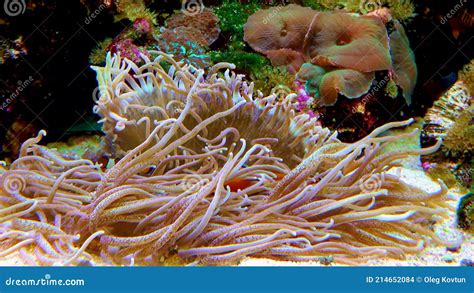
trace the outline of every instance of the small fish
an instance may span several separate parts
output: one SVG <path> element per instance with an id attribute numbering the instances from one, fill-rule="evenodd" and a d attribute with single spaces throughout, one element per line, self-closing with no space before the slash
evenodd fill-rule
<path id="1" fill-rule="evenodd" d="M 239 190 L 243 190 L 255 184 L 258 180 L 259 179 L 249 179 L 235 178 L 225 183 L 224 186 L 228 186 L 232 192 L 235 192 Z M 276 173 L 276 177 L 274 179 L 275 181 L 279 181 L 284 178 L 285 174 L 283 173 Z"/>
<path id="2" fill-rule="evenodd" d="M 224 185 L 229 187 L 232 192 L 235 192 L 239 190 L 243 190 L 255 184 L 258 180 L 256 179 L 247 179 L 235 178 L 225 183 Z"/>
<path id="3" fill-rule="evenodd" d="M 109 158 L 106 156 L 101 156 L 97 161 L 101 166 L 101 170 L 105 172 L 107 170 L 111 168 L 116 164 L 118 160 L 117 159 L 113 159 Z"/>

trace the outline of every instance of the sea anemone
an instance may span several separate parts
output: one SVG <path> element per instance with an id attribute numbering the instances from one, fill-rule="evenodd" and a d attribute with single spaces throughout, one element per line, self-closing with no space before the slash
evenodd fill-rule
<path id="1" fill-rule="evenodd" d="M 335 262 L 352 263 L 382 256 L 401 258 L 407 253 L 418 253 L 431 242 L 458 247 L 459 241 L 449 242 L 441 239 L 427 227 L 426 223 L 452 210 L 445 185 L 431 193 L 410 185 L 389 171 L 405 156 L 431 153 L 439 147 L 439 143 L 426 149 L 383 151 L 385 145 L 402 137 L 419 135 L 417 131 L 388 136 L 382 134 L 389 129 L 410 124 L 411 120 L 386 124 L 353 144 L 339 142 L 336 133 L 318 126 L 305 114 L 295 114 L 295 93 L 283 99 L 253 94 L 253 86 L 231 71 L 232 64 L 217 64 L 207 72 L 175 60 L 161 52 L 151 52 L 153 60 L 144 55 L 141 66 L 119 56 L 108 56 L 105 68 L 96 67 L 101 93 L 94 111 L 101 116 L 107 138 L 121 160 L 105 172 L 88 160 L 69 160 L 39 144 L 44 132 L 24 143 L 18 159 L 0 175 L 0 219 L 3 243 L 1 257 L 16 252 L 29 264 L 74 264 L 98 255 L 103 262 L 115 264 L 159 264 L 173 257 L 200 264 L 234 264 L 246 256 L 301 261 L 333 257 Z"/>

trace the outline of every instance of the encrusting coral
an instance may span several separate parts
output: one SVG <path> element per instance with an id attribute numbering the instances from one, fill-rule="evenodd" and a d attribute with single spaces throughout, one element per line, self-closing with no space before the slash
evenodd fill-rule
<path id="1" fill-rule="evenodd" d="M 444 141 L 444 146 L 449 152 L 454 153 L 460 154 L 469 152 L 471 157 L 473 153 L 474 147 L 474 105 L 471 106 L 463 110 L 459 115 L 455 122 L 452 126 L 447 132 Z"/>
<path id="2" fill-rule="evenodd" d="M 474 95 L 474 60 L 471 60 L 471 62 L 465 65 L 461 71 L 459 73 L 459 79 L 466 85 L 467 89 L 471 95 Z"/>
<path id="3" fill-rule="evenodd" d="M 218 39 L 220 33 L 219 22 L 219 18 L 214 14 L 212 10 L 206 8 L 201 11 L 197 14 L 193 15 L 188 15 L 181 11 L 173 15 L 166 20 L 166 28 L 171 30 L 177 28 L 186 28 L 190 29 L 195 30 L 194 38 L 199 39 L 199 42 L 204 45 L 208 46 Z"/>
<path id="4" fill-rule="evenodd" d="M 460 245 L 459 241 L 444 241 L 426 226 L 428 222 L 447 214 L 451 207 L 445 186 L 431 193 L 407 184 L 399 176 L 386 172 L 405 156 L 431 153 L 439 147 L 439 143 L 426 149 L 380 152 L 384 145 L 405 136 L 418 135 L 418 131 L 390 136 L 382 134 L 387 130 L 408 125 L 412 120 L 386 124 L 359 141 L 351 144 L 339 142 L 336 133 L 318 126 L 305 114 L 295 114 L 295 93 L 283 99 L 253 93 L 253 86 L 231 71 L 232 64 L 218 63 L 207 72 L 175 60 L 161 52 L 149 52 L 155 59 L 142 55 L 144 65 L 139 66 L 129 60 L 109 55 L 105 67 L 95 67 L 101 91 L 95 110 L 100 116 L 111 147 L 122 159 L 105 172 L 88 160 L 67 159 L 39 144 L 45 131 L 24 143 L 19 158 L 0 173 L 0 221 L 2 257 L 17 252 L 28 264 L 69 265 L 98 256 L 106 263 L 147 265 L 165 263 L 174 257 L 185 263 L 210 264 L 234 264 L 246 256 L 298 261 L 316 260 L 329 256 L 339 263 L 354 263 L 381 256 L 401 258 L 407 253 L 417 253 L 432 242 L 453 247 Z M 165 71 L 163 63 L 170 64 Z"/>
<path id="5" fill-rule="evenodd" d="M 458 81 L 436 101 L 435 101 L 433 105 L 427 112 L 425 118 L 424 135 L 428 138 L 432 138 L 436 139 L 441 138 L 445 138 L 448 132 L 453 126 L 459 118 L 460 114 L 468 109 L 473 103 L 473 98 L 466 85 L 463 81 Z"/>

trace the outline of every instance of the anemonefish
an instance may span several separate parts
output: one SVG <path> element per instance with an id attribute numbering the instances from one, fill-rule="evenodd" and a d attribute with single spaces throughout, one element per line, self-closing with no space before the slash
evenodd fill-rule
<path id="1" fill-rule="evenodd" d="M 259 179 L 252 179 L 234 178 L 224 184 L 224 186 L 228 186 L 232 192 L 235 192 L 239 190 L 243 190 L 255 184 L 258 180 Z M 279 181 L 284 178 L 285 174 L 283 173 L 276 173 L 275 181 Z"/>

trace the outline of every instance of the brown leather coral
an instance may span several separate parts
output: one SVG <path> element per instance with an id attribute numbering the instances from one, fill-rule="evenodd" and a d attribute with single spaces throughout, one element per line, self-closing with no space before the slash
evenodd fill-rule
<path id="1" fill-rule="evenodd" d="M 357 16 L 347 13 L 321 12 L 316 15 L 308 31 L 304 46 L 304 52 L 308 57 L 312 59 L 312 63 L 321 66 L 330 66 L 348 68 L 364 72 L 368 72 L 391 69 L 392 64 L 389 51 L 388 36 L 385 27 L 379 18 L 372 16 Z"/>
<path id="2" fill-rule="evenodd" d="M 264 54 L 269 50 L 274 50 L 283 48 L 301 51 L 304 39 L 312 19 L 317 12 L 307 7 L 302 7 L 298 5 L 291 4 L 283 7 L 279 6 L 260 10 L 250 16 L 247 21 L 244 27 L 244 40 L 256 51 Z"/>

